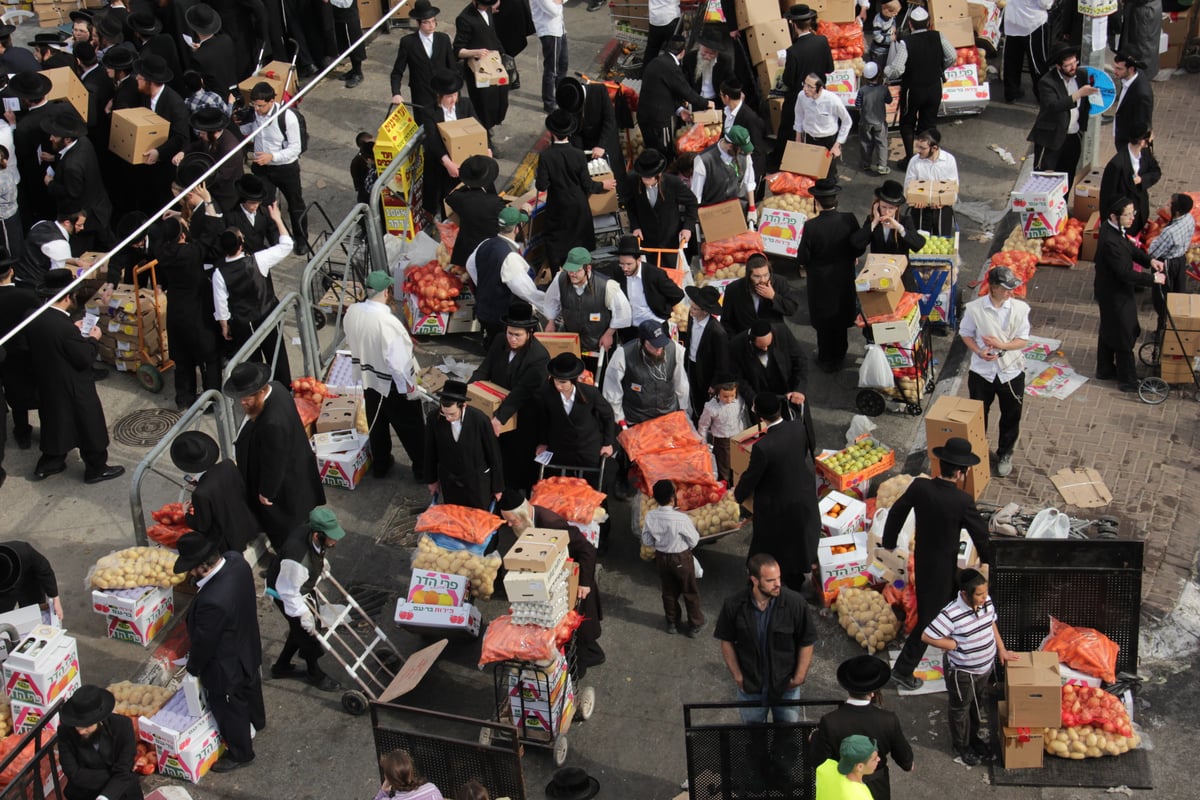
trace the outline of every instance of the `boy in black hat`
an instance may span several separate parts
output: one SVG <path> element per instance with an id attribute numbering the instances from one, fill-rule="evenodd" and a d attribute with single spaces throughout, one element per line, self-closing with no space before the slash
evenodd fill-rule
<path id="1" fill-rule="evenodd" d="M 710 388 L 716 376 L 730 372 L 729 335 L 718 318 L 722 312 L 720 292 L 715 286 L 694 287 L 689 285 L 685 290 L 689 303 L 689 317 L 687 326 L 680 336 L 685 352 L 685 365 L 691 390 L 690 405 L 690 416 L 694 423 L 698 419 L 711 394 Z"/>
<path id="2" fill-rule="evenodd" d="M 88 684 L 82 686 L 63 704 L 59 716 L 61 726 L 58 738 L 58 750 L 63 772 L 67 781 L 65 796 L 70 800 L 142 800 L 143 795 L 138 776 L 133 771 L 137 750 L 137 740 L 129 717 L 114 713 L 116 701 L 112 693 L 98 686 Z"/>
<path id="3" fill-rule="evenodd" d="M 626 177 L 622 197 L 629 217 L 633 243 L 640 239 L 643 247 L 658 249 L 673 249 L 686 247 L 691 240 L 698 221 L 698 199 L 678 175 L 665 172 L 667 163 L 665 155 L 654 149 L 647 149 L 640 154 L 633 165 L 632 173 Z"/>
<path id="4" fill-rule="evenodd" d="M 233 459 L 220 459 L 220 447 L 213 438 L 200 431 L 185 431 L 172 442 L 169 454 L 173 464 L 184 473 L 184 480 L 192 492 L 184 522 L 193 530 L 202 533 L 223 553 L 230 550 L 242 552 L 250 540 L 256 538 L 260 527 L 246 501 L 245 483 Z"/>
<path id="5" fill-rule="evenodd" d="M 221 207 L 225 224 L 240 231 L 243 237 L 244 250 L 248 253 L 256 253 L 279 244 L 281 235 L 280 229 L 273 221 L 264 205 L 270 204 L 275 198 L 269 191 L 272 187 L 256 174 L 244 174 L 233 182 L 233 188 L 237 196 L 237 203 L 229 208 Z"/>
<path id="6" fill-rule="evenodd" d="M 422 110 L 426 133 L 425 140 L 423 201 L 425 209 L 434 217 L 444 215 L 444 199 L 448 192 L 458 184 L 461 165 L 452 160 L 438 128 L 439 124 L 468 119 L 477 119 L 470 99 L 461 93 L 464 82 L 458 70 L 437 69 L 432 77 L 432 86 L 437 101 Z"/>
<path id="7" fill-rule="evenodd" d="M 431 495 L 439 495 L 444 503 L 487 509 L 500 497 L 505 485 L 502 461 L 498 442 L 487 417 L 479 410 L 467 405 L 467 384 L 456 380 L 447 380 L 439 396 L 439 407 L 427 416 L 425 432 L 425 461 L 422 473 L 430 482 L 428 486 Z"/>
<path id="8" fill-rule="evenodd" d="M 610 457 L 614 454 L 616 427 L 612 408 L 596 387 L 578 381 L 584 370 L 584 362 L 573 353 L 565 352 L 555 356 L 548 364 L 550 380 L 540 391 L 537 398 L 540 407 L 537 454 L 541 454 L 548 450 L 554 456 L 551 466 L 595 468 L 599 466 L 602 458 Z"/>
<path id="9" fill-rule="evenodd" d="M 415 0 L 408 13 L 410 19 L 417 24 L 417 29 L 400 39 L 394 64 L 390 76 L 392 96 L 391 103 L 397 105 L 404 101 L 401 95 L 402 82 L 405 71 L 409 71 L 410 104 L 415 109 L 432 107 L 437 101 L 431 86 L 433 77 L 437 70 L 456 70 L 458 66 L 453 54 L 452 44 L 449 35 L 436 31 L 440 10 L 427 0 Z"/>

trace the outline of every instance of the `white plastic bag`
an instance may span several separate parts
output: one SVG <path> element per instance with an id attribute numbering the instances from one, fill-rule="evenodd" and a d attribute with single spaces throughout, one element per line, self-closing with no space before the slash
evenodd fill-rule
<path id="1" fill-rule="evenodd" d="M 704 576 L 704 571 L 698 559 L 693 555 L 694 569 L 696 579 L 700 579 Z"/>
<path id="2" fill-rule="evenodd" d="M 875 344 L 869 344 L 866 348 L 864 359 L 859 371 L 859 387 L 887 389 L 894 388 L 894 376 L 881 347 Z"/>
<path id="3" fill-rule="evenodd" d="M 1060 512 L 1055 508 L 1045 508 L 1038 512 L 1029 526 L 1025 538 L 1034 539 L 1068 539 L 1070 530 L 1070 520 L 1069 516 Z"/>
<path id="4" fill-rule="evenodd" d="M 854 415 L 852 419 L 845 436 L 847 446 L 853 445 L 861 435 L 867 434 L 876 429 L 877 427 L 870 419 L 864 415 Z"/>

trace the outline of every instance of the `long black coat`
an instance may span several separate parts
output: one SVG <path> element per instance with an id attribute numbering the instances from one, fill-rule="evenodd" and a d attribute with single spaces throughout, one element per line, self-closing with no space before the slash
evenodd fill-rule
<path id="1" fill-rule="evenodd" d="M 521 409 L 526 410 L 517 417 L 516 428 L 498 436 L 507 488 L 529 490 L 536 478 L 534 457 L 538 430 L 534 398 L 548 378 L 548 352 L 540 342 L 531 337 L 528 346 L 509 360 L 509 349 L 506 337 L 497 336 L 481 364 L 472 376 L 471 381 L 490 381 L 508 390 L 509 394 L 496 410 L 494 417 L 504 424 Z"/>
<path id="2" fill-rule="evenodd" d="M 690 318 L 688 328 L 681 337 L 691 397 L 691 411 L 694 419 L 698 418 L 710 396 L 710 388 L 717 377 L 730 372 L 729 335 L 717 317 L 710 316 L 698 343 L 695 362 L 690 359 L 691 338 L 696 322 Z"/>
<path id="3" fill-rule="evenodd" d="M 277 547 L 290 530 L 304 521 L 312 509 L 325 503 L 325 494 L 315 458 L 297 411 L 291 394 L 285 386 L 275 381 L 270 384 L 271 390 L 257 419 L 246 421 L 235 442 L 235 453 L 239 469 L 245 482 L 246 502 L 254 512 L 273 547 Z M 260 495 L 272 502 L 269 507 L 259 502 Z"/>
<path id="4" fill-rule="evenodd" d="M 107 105 L 112 98 L 115 88 L 103 66 L 98 66 L 81 77 L 81 82 L 88 93 L 88 136 L 98 153 L 107 153 L 111 123 L 110 115 L 106 110 Z"/>
<path id="5" fill-rule="evenodd" d="M 1134 347 L 1141 332 L 1134 289 L 1138 286 L 1152 286 L 1153 282 L 1150 259 L 1146 252 L 1136 247 L 1109 222 L 1101 223 L 1095 261 L 1094 294 L 1100 310 L 1100 340 L 1115 350 L 1128 351 Z M 1134 267 L 1135 262 L 1143 268 L 1139 271 Z"/>
<path id="6" fill-rule="evenodd" d="M 213 317 L 214 310 L 211 277 L 204 265 L 209 259 L 203 245 L 196 240 L 180 244 L 176 242 L 162 243 L 154 249 L 159 262 L 157 275 L 167 294 L 167 331 L 170 339 L 188 342 L 194 353 L 217 353 L 219 328 Z M 213 225 L 204 213 L 194 217 L 190 233 L 194 237 L 199 237 Z"/>
<path id="7" fill-rule="evenodd" d="M 84 742 L 74 728 L 63 726 L 59 734 L 58 749 L 62 768 L 67 782 L 65 793 L 67 800 L 92 800 L 101 795 L 112 800 L 140 800 L 144 797 L 138 776 L 132 772 L 137 753 L 135 736 L 131 720 L 124 715 L 110 714 L 99 726 L 92 739 Z"/>
<path id="8" fill-rule="evenodd" d="M 446 198 L 445 203 L 458 216 L 460 227 L 451 256 L 451 264 L 465 267 L 468 258 L 479 244 L 497 234 L 499 229 L 498 217 L 500 212 L 506 205 L 506 201 L 493 190 L 462 187 L 451 192 Z"/>
<path id="9" fill-rule="evenodd" d="M 685 296 L 684 291 L 661 269 L 649 263 L 642 263 L 640 270 L 643 289 L 647 305 L 653 314 L 662 321 L 668 319 L 672 310 Z M 628 279 L 624 272 L 618 269 L 615 278 L 618 282 L 623 293 L 628 297 Z"/>
<path id="10" fill-rule="evenodd" d="M 6 357 L 0 365 L 0 377 L 9 404 L 15 408 L 35 408 L 37 404 L 37 383 L 26 329 L 5 344 Z M 0 332 L 7 334 L 28 317 L 30 313 L 40 306 L 40 302 L 32 290 L 27 287 L 9 284 L 0 286 Z"/>
<path id="11" fill-rule="evenodd" d="M 452 44 L 452 49 L 455 56 L 462 50 L 487 49 L 502 53 L 506 52 L 496 28 L 496 14 L 490 14 L 493 24 L 486 23 L 472 2 L 461 11 L 455 21 L 456 34 Z M 469 95 L 485 128 L 491 128 L 504 122 L 508 109 L 508 88 L 503 86 L 477 87 L 474 74 L 464 59 L 461 68 Z"/>
<path id="12" fill-rule="evenodd" d="M 236 228 L 242 232 L 245 252 L 251 254 L 277 244 L 279 240 L 278 228 L 270 218 L 265 208 L 261 207 L 256 211 L 253 223 L 239 204 L 235 204 L 231 209 L 221 209 L 224 213 L 224 221 L 227 226 Z"/>
<path id="13" fill-rule="evenodd" d="M 634 175 L 627 176 L 623 185 L 622 197 L 629 217 L 631 231 L 642 230 L 642 247 L 661 249 L 673 249 L 679 247 L 679 234 L 682 229 L 694 230 L 698 220 L 698 199 L 677 175 L 663 173 L 661 177 L 656 205 L 651 206 L 646 195 L 646 189 L 640 178 Z"/>
<path id="14" fill-rule="evenodd" d="M 748 278 L 737 279 L 727 286 L 723 301 L 723 310 L 721 321 L 726 330 L 733 336 L 746 330 L 758 319 L 765 319 L 772 323 L 781 323 L 794 314 L 798 307 L 799 301 L 786 279 L 776 274 L 771 275 L 771 285 L 775 292 L 774 300 L 759 298 L 759 305 L 756 311 L 754 304 L 754 294 Z"/>
<path id="15" fill-rule="evenodd" d="M 418 33 L 414 32 L 401 38 L 398 46 L 397 53 L 390 76 L 392 95 L 401 94 L 404 72 L 409 71 L 410 102 L 415 108 L 432 108 L 437 102 L 436 94 L 432 88 L 432 80 L 436 70 L 455 70 L 459 66 L 454 58 L 451 40 L 447 34 L 435 31 L 433 35 L 432 58 L 426 54 Z"/>
<path id="16" fill-rule="evenodd" d="M 206 471 L 192 492 L 191 508 L 185 519 L 187 525 L 216 543 L 221 552 L 232 550 L 242 552 L 250 540 L 257 536 L 260 526 L 246 500 L 245 484 L 236 464 L 230 460 L 222 460 Z"/>
<path id="17" fill-rule="evenodd" d="M 46 557 L 27 542 L 16 540 L 11 540 L 2 543 L 15 552 L 20 566 L 20 573 L 16 584 L 0 594 L 0 613 L 5 613 L 24 606 L 45 604 L 48 598 L 59 597 L 59 590 L 54 570 Z"/>
<path id="18" fill-rule="evenodd" d="M 223 213 L 235 209 L 238 203 L 238 195 L 234 184 L 245 174 L 244 158 L 234 156 L 218 167 L 215 173 L 206 179 L 205 184 L 218 208 Z M 206 152 L 217 161 L 229 152 L 239 149 L 239 138 L 228 131 L 224 131 L 212 148 L 207 142 L 196 141 L 187 145 L 186 152 Z M 277 234 L 277 230 L 271 225 L 272 232 Z"/>
<path id="19" fill-rule="evenodd" d="M 861 252 L 868 248 L 872 254 L 906 255 L 920 250 L 925 244 L 925 237 L 919 233 L 911 215 L 907 213 L 898 213 L 897 218 L 904 230 L 904 235 L 900 238 L 880 224 L 872 230 L 870 213 L 868 213 L 861 227 L 850 237 L 850 244 Z M 901 277 L 906 291 L 916 291 L 916 282 L 908 269 Z"/>
<path id="20" fill-rule="evenodd" d="M 949 481 L 939 478 L 916 478 L 889 511 L 882 540 L 884 549 L 892 549 L 896 546 L 899 534 L 910 511 L 915 511 L 915 532 L 912 545 L 915 571 L 919 626 L 928 623 L 955 597 L 960 530 L 966 529 L 983 563 L 991 563 L 991 548 L 986 524 L 980 514 L 972 497 Z"/>
<path id="21" fill-rule="evenodd" d="M 459 439 L 454 440 L 450 423 L 436 409 L 428 415 L 425 428 L 425 461 L 423 474 L 440 483 L 441 500 L 446 503 L 488 509 L 495 495 L 506 488 L 499 445 L 488 418 L 481 412 L 469 406 L 463 408 L 462 428 Z"/>
<path id="22" fill-rule="evenodd" d="M 524 51 L 528 45 L 528 38 L 535 33 L 530 4 L 529 0 L 507 0 L 499 5 L 499 9 L 495 16 L 495 28 L 504 48 L 505 53 L 515 57 Z"/>
<path id="23" fill-rule="evenodd" d="M 1057 68 L 1053 67 L 1038 81 L 1038 114 L 1027 140 L 1048 149 L 1057 150 L 1061 148 L 1066 139 L 1072 107 L 1077 109 L 1080 134 L 1086 131 L 1090 114 L 1090 101 L 1085 96 L 1076 101 L 1072 98 Z"/>
<path id="24" fill-rule="evenodd" d="M 806 428 L 800 421 L 784 421 L 771 426 L 751 449 L 749 465 L 735 487 L 734 497 L 740 504 L 752 495 L 754 502 L 753 533 L 748 554 L 769 553 L 778 560 L 784 580 L 792 580 L 808 572 L 816 561 L 820 524 L 815 476 L 811 462 L 806 456 L 809 446 Z"/>
<path id="25" fill-rule="evenodd" d="M 48 136 L 41 127 L 44 120 L 57 113 L 65 107 L 63 101 L 50 101 L 42 105 L 25 111 L 17 121 L 13 134 L 15 158 L 21 178 L 18 188 L 21 218 L 26 228 L 38 220 L 51 218 L 54 212 L 53 202 L 43 179 L 45 170 L 37 155 L 39 145 L 43 152 L 51 152 Z"/>
<path id="26" fill-rule="evenodd" d="M 262 661 L 262 651 L 257 612 L 257 601 L 254 577 L 250 567 L 240 553 L 230 551 L 223 553 L 225 563 L 195 596 L 186 612 L 185 621 L 190 641 L 190 652 L 186 669 L 189 674 L 197 676 L 209 693 L 227 694 L 252 683 L 258 676 Z"/>
<path id="27" fill-rule="evenodd" d="M 1135 182 L 1132 160 L 1127 146 L 1121 146 L 1106 165 L 1102 174 L 1099 199 L 1102 218 L 1107 219 L 1110 204 L 1123 196 L 1133 201 L 1137 214 L 1136 220 L 1127 231 L 1132 234 L 1137 233 L 1150 220 L 1150 204 L 1149 191 L 1162 178 L 1162 171 L 1152 152 L 1146 147 L 1141 151 L 1138 175 L 1140 182 Z"/>
<path id="28" fill-rule="evenodd" d="M 424 206 L 430 214 L 440 214 L 443 209 L 443 202 L 447 194 L 458 182 L 456 178 L 451 178 L 441 160 L 447 154 L 447 150 L 436 125 L 445 121 L 445 108 L 436 104 L 424 110 L 422 116 L 425 129 L 425 139 L 423 201 Z M 479 122 L 469 98 L 460 94 L 455 107 L 455 118 L 461 120 L 474 117 Z"/>
<path id="29" fill-rule="evenodd" d="M 237 83 L 237 63 L 234 44 L 229 35 L 220 32 L 203 42 L 198 47 L 190 51 L 190 67 L 201 73 L 207 89 L 214 92 L 223 98 L 227 98 L 230 92 L 230 87 Z"/>
<path id="30" fill-rule="evenodd" d="M 590 251 L 595 249 L 594 225 L 588 201 L 588 195 L 603 193 L 603 185 L 592 179 L 588 171 L 588 156 L 567 142 L 555 142 L 540 153 L 536 173 L 535 183 L 537 191 L 546 193 L 544 242 L 547 261 L 553 269 L 561 266 L 571 248 L 582 247 Z"/>
<path id="31" fill-rule="evenodd" d="M 668 126 L 677 108 L 689 103 L 693 109 L 706 109 L 708 101 L 697 93 L 688 82 L 681 67 L 670 53 L 661 53 L 645 66 L 638 106 L 638 122 L 643 129 L 651 127 L 663 128 Z"/>
<path id="32" fill-rule="evenodd" d="M 99 157 L 92 142 L 86 136 L 76 141 L 68 151 L 59 155 L 54 165 L 54 177 L 49 186 L 50 195 L 57 204 L 69 199 L 77 201 L 87 214 L 84 228 L 84 232 L 95 232 L 102 236 L 101 241 L 106 241 L 111 234 L 112 206 L 102 178 Z"/>
<path id="33" fill-rule="evenodd" d="M 538 424 L 537 443 L 546 446 L 554 455 L 553 464 L 571 467 L 597 467 L 600 461 L 600 449 L 605 446 L 615 446 L 615 422 L 613 409 L 596 387 L 577 382 L 575 399 L 569 416 L 565 411 L 560 394 L 551 382 L 547 382 L 536 396 Z"/>
<path id="34" fill-rule="evenodd" d="M 34 318 L 26 329 L 27 339 L 38 350 L 33 365 L 39 399 L 39 417 L 41 422 L 40 447 L 45 455 L 63 455 L 77 447 L 84 453 L 99 453 L 107 448 L 109 440 L 103 407 L 97 394 L 92 370 L 97 354 L 97 342 L 90 337 L 83 337 L 65 312 L 51 307 Z"/>
<path id="35" fill-rule="evenodd" d="M 1114 142 L 1118 150 L 1127 144 L 1133 131 L 1139 128 L 1151 129 L 1153 120 L 1154 96 L 1150 77 L 1139 71 L 1137 77 L 1132 81 L 1114 114 Z M 1118 93 L 1121 88 L 1118 83 Z"/>
<path id="36" fill-rule="evenodd" d="M 614 105 L 605 85 L 601 83 L 585 83 L 584 106 L 582 112 L 576 116 L 578 123 L 577 131 L 571 138 L 572 145 L 588 151 L 596 147 L 603 148 L 619 184 L 624 180 L 626 173 L 616 121 Z"/>
<path id="37" fill-rule="evenodd" d="M 897 714 L 874 704 L 858 705 L 844 703 L 821 718 L 810 742 L 811 763 L 820 764 L 829 758 L 838 759 L 840 743 L 850 735 L 864 735 L 876 743 L 880 760 L 875 772 L 864 777 L 863 783 L 870 789 L 873 800 L 890 800 L 888 761 L 889 754 L 902 770 L 912 770 L 914 758 L 911 745 L 905 736 Z"/>
<path id="38" fill-rule="evenodd" d="M 806 358 L 798 341 L 784 323 L 772 324 L 773 341 L 768 350 L 767 366 L 763 367 L 753 340 L 748 331 L 744 331 L 732 337 L 729 341 L 731 370 L 739 378 L 739 391 L 748 407 L 752 404 L 755 396 L 762 391 L 782 395 L 795 391 L 804 393 L 806 389 L 807 369 Z"/>
<path id="39" fill-rule="evenodd" d="M 826 209 L 807 222 L 797 251 L 797 261 L 807 269 L 807 291 L 810 320 L 813 325 L 825 323 L 843 323 L 847 326 L 853 324 L 857 312 L 854 268 L 857 259 L 864 251 L 851 240 L 860 227 L 853 213 Z"/>

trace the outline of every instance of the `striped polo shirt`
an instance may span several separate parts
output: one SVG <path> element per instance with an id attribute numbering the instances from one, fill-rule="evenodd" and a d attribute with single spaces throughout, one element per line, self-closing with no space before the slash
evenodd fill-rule
<path id="1" fill-rule="evenodd" d="M 928 626 L 926 632 L 933 638 L 950 638 L 956 641 L 957 648 L 948 652 L 949 663 L 953 668 L 973 674 L 982 674 L 991 670 L 997 654 L 997 649 L 993 627 L 996 621 L 996 613 L 990 595 L 979 609 L 972 609 L 963 599 L 961 593 L 952 602 L 948 604 Z"/>

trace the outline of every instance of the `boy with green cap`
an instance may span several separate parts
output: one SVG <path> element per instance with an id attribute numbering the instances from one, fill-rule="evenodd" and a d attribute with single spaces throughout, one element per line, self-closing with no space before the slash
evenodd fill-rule
<path id="1" fill-rule="evenodd" d="M 880 761 L 875 742 L 863 735 L 851 735 L 841 741 L 838 760 L 828 759 L 816 768 L 816 800 L 872 800 L 871 791 L 863 781 L 864 776 L 872 774 Z"/>
<path id="2" fill-rule="evenodd" d="M 694 158 L 690 185 L 693 193 L 699 200 L 700 207 L 723 202 L 736 197 L 743 200 L 745 204 L 752 205 L 757 179 L 750 155 L 755 151 L 748 129 L 739 125 L 732 125 L 718 141 Z"/>

